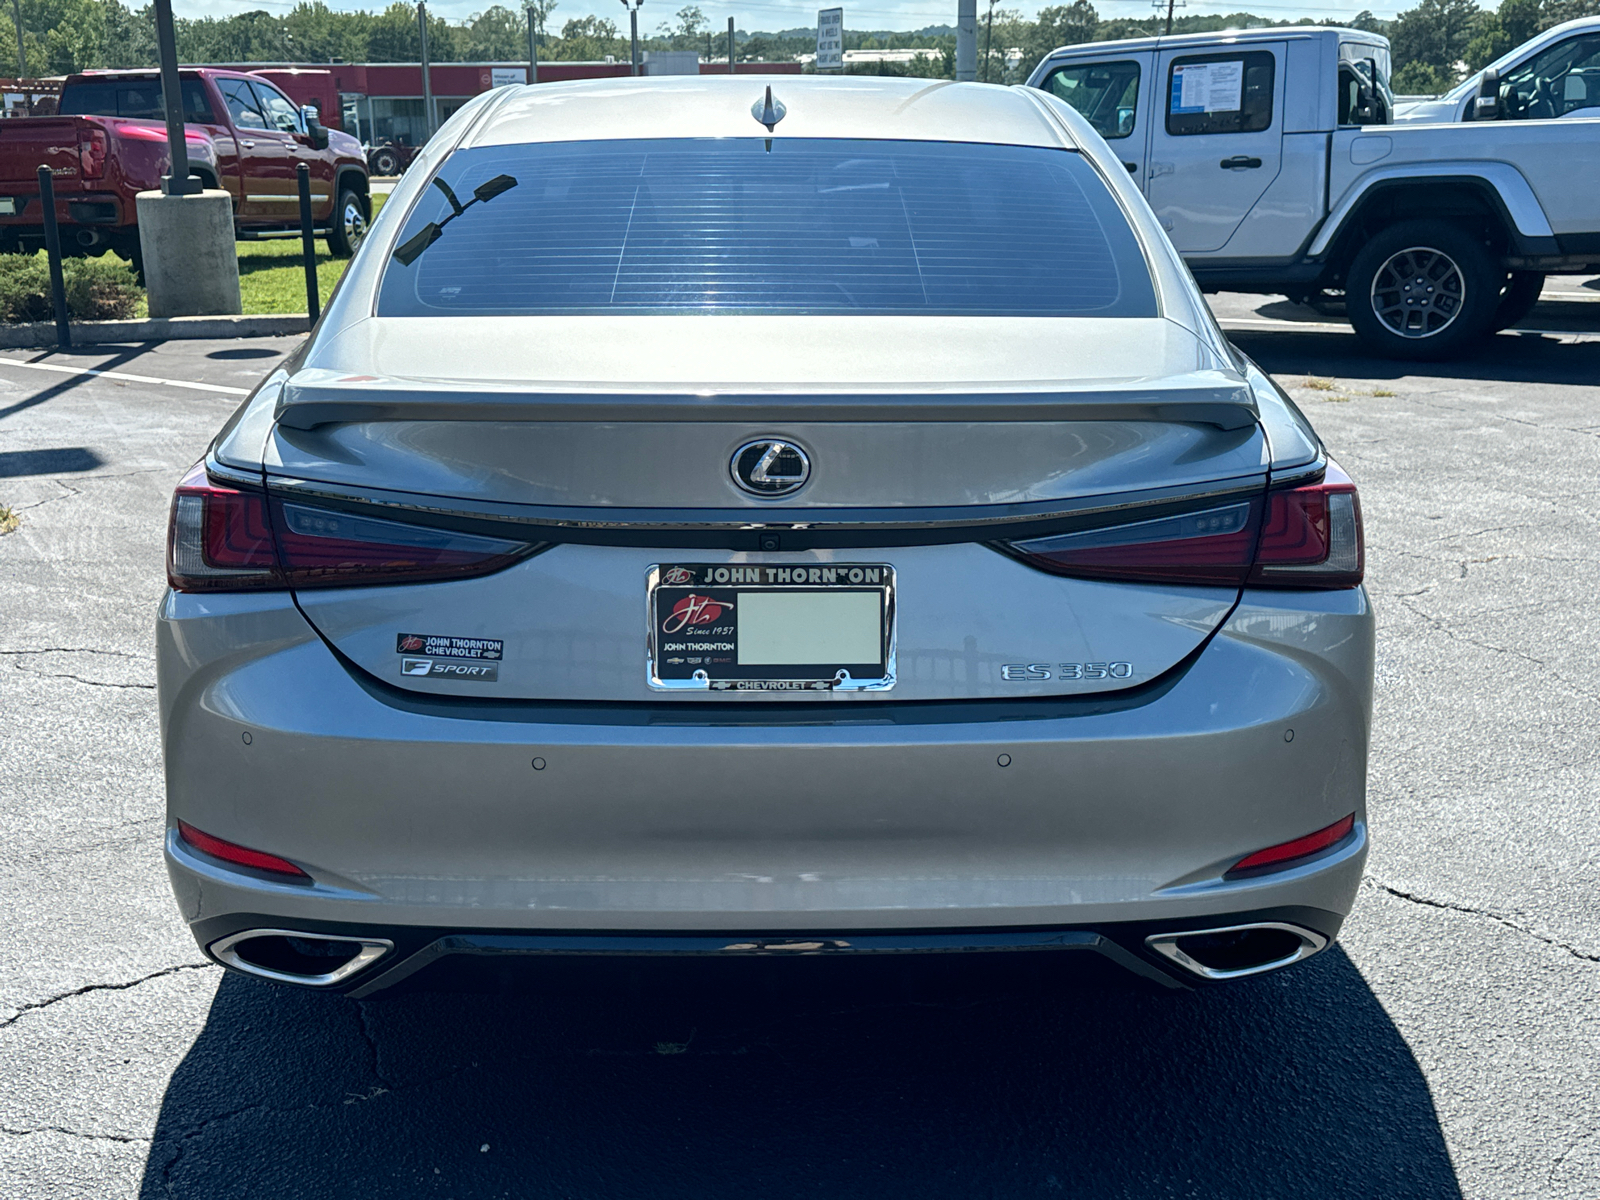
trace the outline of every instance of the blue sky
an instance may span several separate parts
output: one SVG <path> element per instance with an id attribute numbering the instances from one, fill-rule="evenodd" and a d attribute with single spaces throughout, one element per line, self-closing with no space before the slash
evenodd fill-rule
<path id="1" fill-rule="evenodd" d="M 701 0 L 700 6 L 715 27 L 724 27 L 728 16 L 734 16 L 739 28 L 772 30 L 814 25 L 816 9 L 830 5 L 806 0 Z M 943 23 L 954 25 L 956 10 L 953 0 L 947 4 L 932 0 L 866 0 L 856 7 L 843 0 L 847 28 L 908 29 Z M 1283 19 L 1355 14 L 1368 6 L 1357 0 L 1334 0 L 1312 6 L 1295 5 L 1282 0 L 1271 3 L 1245 3 L 1238 0 L 1188 0 L 1187 13 L 1247 11 Z M 174 12 L 183 17 L 213 16 L 258 9 L 287 13 L 294 0 L 174 0 Z M 625 23 L 625 9 L 619 0 L 561 0 L 551 20 L 556 29 L 568 18 L 595 13 Z M 1102 18 L 1143 16 L 1153 12 L 1149 0 L 1094 0 Z M 652 31 L 674 14 L 686 0 L 647 0 L 641 11 L 641 29 Z M 486 7 L 494 0 L 430 0 L 430 9 L 452 20 L 462 20 Z M 365 4 L 348 0 L 328 0 L 338 10 L 375 9 L 386 7 L 386 0 L 373 0 Z M 1373 3 L 1374 14 L 1387 18 L 1411 4 Z M 1041 4 L 999 2 L 1002 7 L 1019 8 L 1031 17 Z M 987 0 L 979 0 L 980 12 L 987 7 Z M 517 0 L 500 0 L 515 8 Z"/>

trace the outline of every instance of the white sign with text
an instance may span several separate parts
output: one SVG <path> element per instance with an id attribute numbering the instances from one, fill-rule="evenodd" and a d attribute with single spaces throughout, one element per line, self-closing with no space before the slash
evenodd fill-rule
<path id="1" fill-rule="evenodd" d="M 817 29 L 816 70 L 840 70 L 843 66 L 843 8 L 819 10 Z"/>

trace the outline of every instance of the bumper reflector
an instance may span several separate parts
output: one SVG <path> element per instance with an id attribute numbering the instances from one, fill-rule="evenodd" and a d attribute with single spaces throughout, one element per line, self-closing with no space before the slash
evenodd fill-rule
<path id="1" fill-rule="evenodd" d="M 305 879 L 310 877 L 301 868 L 286 860 L 270 854 L 241 846 L 210 835 L 180 820 L 177 825 L 180 837 L 192 847 L 212 856 L 235 864 Z"/>
<path id="2" fill-rule="evenodd" d="M 1296 839 L 1257 851 L 1240 860 L 1224 874 L 1226 879 L 1243 872 L 1253 872 L 1266 869 L 1279 869 L 1336 845 L 1350 835 L 1354 827 L 1355 814 L 1351 814 L 1323 829 Z"/>

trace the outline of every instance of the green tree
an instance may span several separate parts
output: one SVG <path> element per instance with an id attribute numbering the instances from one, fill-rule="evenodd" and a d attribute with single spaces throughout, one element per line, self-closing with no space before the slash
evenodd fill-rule
<path id="1" fill-rule="evenodd" d="M 471 16 L 459 34 L 462 56 L 465 61 L 519 61 L 527 58 L 526 15 L 497 4 L 482 12 Z"/>
<path id="2" fill-rule="evenodd" d="M 551 58 L 566 61 L 594 61 L 603 59 L 608 55 L 625 58 L 629 52 L 626 41 L 619 37 L 617 25 L 612 20 L 591 16 L 566 20 L 559 40 L 551 45 Z"/>
<path id="3" fill-rule="evenodd" d="M 1025 80 L 1039 61 L 1056 48 L 1095 40 L 1099 17 L 1090 0 L 1075 0 L 1072 4 L 1042 8 L 1036 22 L 1021 30 L 1017 45 L 1023 52 L 1015 73 Z"/>
<path id="4" fill-rule="evenodd" d="M 1413 64 L 1430 69 L 1434 80 L 1445 80 L 1445 87 L 1450 86 L 1463 75 L 1468 46 L 1489 18 L 1472 0 L 1422 0 L 1416 7 L 1401 13 L 1394 22 L 1389 34 L 1395 61 L 1412 70 L 1405 81 L 1421 80 L 1422 74 Z"/>

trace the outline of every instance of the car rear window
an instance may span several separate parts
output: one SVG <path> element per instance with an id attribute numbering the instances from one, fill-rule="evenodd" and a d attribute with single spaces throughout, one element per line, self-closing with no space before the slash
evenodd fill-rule
<path id="1" fill-rule="evenodd" d="M 1146 317 L 1158 312 L 1144 253 L 1107 185 L 1079 154 L 1065 150 L 965 143 L 756 137 L 548 143 L 467 149 L 448 157 L 438 175 L 452 193 L 432 183 L 408 218 L 396 247 L 412 246 L 388 262 L 377 305 L 380 316 L 706 312 L 797 314 L 937 314 Z M 473 190 L 502 176 L 499 194 L 474 202 Z M 430 244 L 429 222 L 441 230 Z"/>
<path id="2" fill-rule="evenodd" d="M 165 120 L 163 93 L 159 79 L 102 81 L 73 84 L 63 89 L 58 110 L 61 115 L 88 115 Z M 181 80 L 180 87 L 187 121 L 198 123 L 215 123 L 203 83 L 199 80 Z"/>

